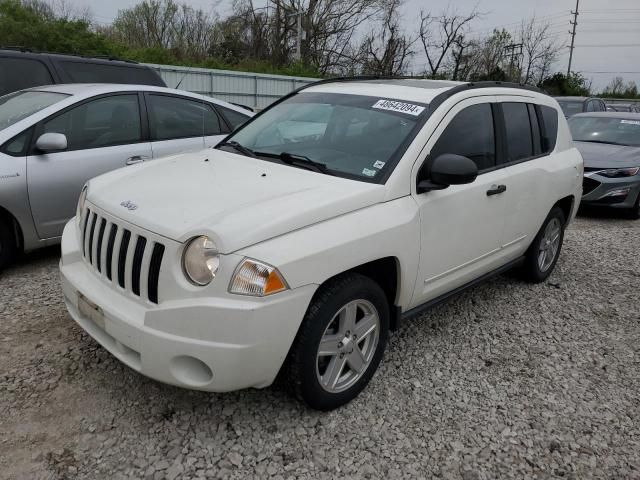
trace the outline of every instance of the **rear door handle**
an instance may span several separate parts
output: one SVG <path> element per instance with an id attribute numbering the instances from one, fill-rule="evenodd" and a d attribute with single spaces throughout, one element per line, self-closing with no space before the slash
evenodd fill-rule
<path id="1" fill-rule="evenodd" d="M 132 165 L 140 163 L 145 161 L 148 157 L 140 155 L 134 155 L 136 156 L 129 157 L 126 161 L 126 165 Z"/>
<path id="2" fill-rule="evenodd" d="M 487 196 L 491 196 L 500 194 L 506 191 L 507 189 L 506 185 L 492 185 L 490 189 L 486 192 Z"/>

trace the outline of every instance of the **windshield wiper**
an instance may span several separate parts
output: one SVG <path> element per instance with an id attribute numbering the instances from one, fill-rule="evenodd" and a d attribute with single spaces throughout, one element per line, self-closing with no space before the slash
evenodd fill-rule
<path id="1" fill-rule="evenodd" d="M 334 175 L 328 168 L 326 164 L 314 161 L 305 156 L 291 153 L 287 152 L 282 152 L 278 156 L 282 162 L 291 165 L 297 166 L 320 173 L 330 175 Z"/>
<path id="2" fill-rule="evenodd" d="M 243 155 L 248 156 L 253 158 L 257 158 L 257 155 L 250 149 L 246 147 L 235 141 L 230 141 L 224 142 L 217 146 L 220 147 L 228 146 L 232 148 Z"/>

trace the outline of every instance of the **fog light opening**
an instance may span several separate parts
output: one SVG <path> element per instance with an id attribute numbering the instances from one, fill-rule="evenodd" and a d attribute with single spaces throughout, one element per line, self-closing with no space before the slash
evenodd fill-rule
<path id="1" fill-rule="evenodd" d="M 213 374 L 210 368 L 205 363 L 200 360 L 190 356 L 177 356 L 172 359 L 170 363 L 170 370 L 175 379 L 186 385 L 193 386 L 204 386 L 211 382 L 213 378 Z"/>

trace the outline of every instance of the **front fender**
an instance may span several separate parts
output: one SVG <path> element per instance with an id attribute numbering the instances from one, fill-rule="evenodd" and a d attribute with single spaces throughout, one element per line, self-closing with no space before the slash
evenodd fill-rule
<path id="1" fill-rule="evenodd" d="M 319 285 L 334 276 L 358 266 L 381 258 L 392 257 L 397 259 L 399 266 L 397 303 L 405 309 L 409 304 L 416 279 L 420 249 L 420 220 L 416 203 L 409 195 L 389 202 L 378 204 L 300 229 L 240 250 L 237 254 L 267 262 L 279 269 L 292 289 L 312 284 Z"/>

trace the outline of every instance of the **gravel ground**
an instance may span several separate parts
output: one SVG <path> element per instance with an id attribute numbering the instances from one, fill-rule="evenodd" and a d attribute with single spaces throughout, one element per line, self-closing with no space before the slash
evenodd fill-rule
<path id="1" fill-rule="evenodd" d="M 640 222 L 594 216 L 577 220 L 568 231 L 562 256 L 548 283 L 528 286 L 511 276 L 499 277 L 404 325 L 393 337 L 380 369 L 362 396 L 342 409 L 326 414 L 310 411 L 288 397 L 280 387 L 218 395 L 176 389 L 145 378 L 120 364 L 74 324 L 65 311 L 59 287 L 56 248 L 31 255 L 0 276 L 0 478 L 160 479 L 213 478 L 459 478 L 466 480 L 506 478 L 640 478 L 640 308 L 637 301 L 640 282 Z"/>

